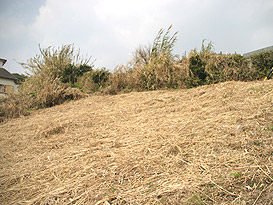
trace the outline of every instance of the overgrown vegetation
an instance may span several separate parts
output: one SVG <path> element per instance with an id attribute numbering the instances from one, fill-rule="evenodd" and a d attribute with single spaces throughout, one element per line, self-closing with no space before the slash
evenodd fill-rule
<path id="1" fill-rule="evenodd" d="M 5 118 L 16 117 L 23 114 L 24 115 L 28 114 L 28 110 L 49 107 L 62 103 L 67 100 L 79 99 L 85 95 L 78 89 L 70 87 L 76 82 L 76 79 L 93 68 L 93 63 L 90 64 L 90 59 L 84 59 L 80 57 L 79 51 L 75 51 L 73 45 L 66 45 L 59 48 L 53 48 L 49 47 L 44 49 L 40 48 L 41 54 L 29 59 L 27 63 L 21 63 L 27 71 L 28 77 L 20 86 L 19 92 L 4 100 L 0 105 L 0 117 Z"/>
<path id="2" fill-rule="evenodd" d="M 247 81 L 263 79 L 273 65 L 273 52 L 268 52 L 252 57 L 250 61 L 247 61 L 241 54 L 224 54 L 214 52 L 212 43 L 210 42 L 206 44 L 205 39 L 199 52 L 197 49 L 192 50 L 188 55 L 184 55 L 179 58 L 178 55 L 173 54 L 173 48 L 177 39 L 177 32 L 171 35 L 171 25 L 166 32 L 162 28 L 158 33 L 155 39 L 152 47 L 146 46 L 141 46 L 135 50 L 132 60 L 126 65 L 122 65 L 117 68 L 110 77 L 109 86 L 103 90 L 107 93 L 114 94 L 119 92 L 142 91 L 149 90 L 166 89 L 170 88 L 174 89 L 179 88 L 188 88 L 228 81 Z"/>
<path id="3" fill-rule="evenodd" d="M 108 85 L 109 77 L 111 73 L 107 70 L 104 68 L 102 69 L 98 69 L 89 71 L 85 73 L 80 77 L 79 77 L 77 81 L 77 85 L 82 88 L 85 92 L 89 93 L 93 93 L 98 91 L 107 86 Z"/>
<path id="4" fill-rule="evenodd" d="M 197 86 L 217 83 L 227 81 L 242 81 L 259 80 L 264 78 L 273 65 L 273 52 L 267 52 L 251 57 L 250 61 L 246 60 L 241 54 L 224 54 L 214 52 L 212 43 L 203 41 L 200 51 L 194 49 L 187 55 L 178 56 L 173 53 L 173 49 L 177 40 L 178 31 L 171 35 L 171 31 L 172 25 L 166 31 L 161 28 L 151 46 L 141 46 L 134 51 L 132 60 L 125 65 L 118 66 L 111 74 L 106 68 L 98 69 L 94 69 L 94 66 L 90 59 L 84 59 L 80 56 L 79 51 L 75 51 L 73 45 L 66 45 L 56 49 L 51 47 L 40 50 L 41 54 L 31 58 L 27 63 L 22 64 L 28 72 L 28 77 L 19 75 L 20 79 L 20 91 L 17 95 L 11 96 L 0 103 L 0 117 L 14 117 L 22 114 L 26 114 L 28 110 L 54 106 L 62 103 L 67 100 L 76 99 L 83 96 L 83 92 L 87 93 L 102 92 L 106 94 L 116 94 L 121 92 L 140 91 L 163 89 L 191 88 Z"/>
<path id="5" fill-rule="evenodd" d="M 251 57 L 250 66 L 254 68 L 252 69 L 255 70 L 254 75 L 255 79 L 262 79 L 266 76 L 270 69 L 271 68 L 273 68 L 273 52 L 264 52 Z"/>

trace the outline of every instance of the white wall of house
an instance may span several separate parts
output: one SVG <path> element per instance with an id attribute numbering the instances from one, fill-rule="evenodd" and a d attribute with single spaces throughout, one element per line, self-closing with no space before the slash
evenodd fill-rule
<path id="1" fill-rule="evenodd" d="M 0 84 L 8 85 L 16 87 L 17 86 L 14 81 L 14 80 L 3 78 L 0 77 Z"/>
<path id="2" fill-rule="evenodd" d="M 0 84 L 5 85 L 12 86 L 14 88 L 14 92 L 17 92 L 18 90 L 18 86 L 19 85 L 15 84 L 14 80 L 3 78 L 0 77 Z M 0 97 L 5 97 L 8 95 L 5 93 L 1 93 L 0 91 Z"/>

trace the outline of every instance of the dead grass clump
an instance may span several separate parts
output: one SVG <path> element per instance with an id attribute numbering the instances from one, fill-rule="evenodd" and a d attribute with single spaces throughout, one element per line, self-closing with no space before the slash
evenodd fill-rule
<path id="1" fill-rule="evenodd" d="M 25 99 L 29 97 L 21 95 L 20 94 L 16 95 L 12 94 L 14 95 L 9 95 L 9 97 L 5 99 L 2 99 L 0 103 L 0 122 L 3 122 L 5 119 L 10 118 L 18 117 L 22 115 L 28 115 L 28 112 L 26 108 L 27 106 L 28 99 Z"/>
<path id="2" fill-rule="evenodd" d="M 21 93 L 11 95 L 0 103 L 0 121 L 4 121 L 6 119 L 11 118 L 15 118 L 24 115 L 24 116 L 29 115 L 29 112 L 36 109 L 50 107 L 61 104 L 66 101 L 72 100 L 76 100 L 87 96 L 78 89 L 67 87 L 61 85 L 57 85 L 57 84 L 53 82 L 51 83 L 47 81 L 43 81 L 41 85 L 42 86 L 40 90 L 36 92 L 29 92 L 24 88 L 19 92 Z M 35 90 L 30 90 L 33 91 Z"/>

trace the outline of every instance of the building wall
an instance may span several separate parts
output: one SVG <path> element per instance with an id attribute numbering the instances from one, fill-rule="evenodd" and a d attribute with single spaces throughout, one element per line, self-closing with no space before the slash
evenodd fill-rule
<path id="1" fill-rule="evenodd" d="M 0 76 L 0 84 L 9 85 L 10 85 L 15 87 L 16 85 L 14 81 L 10 79 L 1 78 Z"/>
<path id="2" fill-rule="evenodd" d="M 18 87 L 13 80 L 2 78 L 0 78 L 0 97 L 4 97 L 8 95 L 6 94 L 17 92 L 18 88 Z"/>

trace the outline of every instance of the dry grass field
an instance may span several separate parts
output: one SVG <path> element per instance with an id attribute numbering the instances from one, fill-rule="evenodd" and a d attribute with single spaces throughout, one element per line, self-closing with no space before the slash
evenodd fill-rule
<path id="1" fill-rule="evenodd" d="M 50 108 L 34 111 L 28 116 L 9 120 L 0 124 L 0 204 L 162 204 L 272 204 L 273 194 L 273 80 L 254 82 L 229 82 L 184 90 L 161 91 L 133 93 L 110 96 L 92 96 Z"/>

